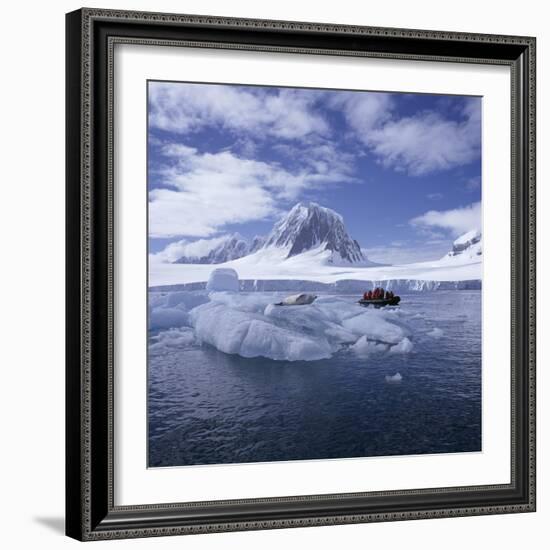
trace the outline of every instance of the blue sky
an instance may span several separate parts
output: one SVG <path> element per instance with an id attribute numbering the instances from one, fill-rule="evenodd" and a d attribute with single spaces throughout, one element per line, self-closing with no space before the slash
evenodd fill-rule
<path id="1" fill-rule="evenodd" d="M 481 98 L 457 96 L 205 84 L 149 81 L 149 158 L 148 163 L 150 252 L 168 258 L 188 243 L 199 242 L 206 246 L 224 234 L 236 232 L 249 239 L 267 233 L 276 221 L 298 201 L 313 201 L 341 213 L 351 236 L 357 240 L 372 260 L 388 263 L 405 263 L 439 258 L 448 251 L 454 238 L 470 229 L 481 228 Z"/>

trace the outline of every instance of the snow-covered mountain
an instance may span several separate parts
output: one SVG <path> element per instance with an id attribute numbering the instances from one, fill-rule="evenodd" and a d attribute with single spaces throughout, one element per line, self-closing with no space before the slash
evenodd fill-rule
<path id="1" fill-rule="evenodd" d="M 366 263 L 366 258 L 362 252 L 359 244 L 349 236 L 346 230 L 342 216 L 330 209 L 312 202 L 310 203 L 299 203 L 294 206 L 287 215 L 276 224 L 271 232 L 267 237 L 263 248 L 283 248 L 288 250 L 287 258 L 318 248 L 332 252 L 327 263 L 340 264 Z"/>
<path id="2" fill-rule="evenodd" d="M 348 235 L 342 216 L 332 210 L 313 203 L 298 203 L 275 225 L 267 237 L 257 236 L 249 243 L 237 233 L 223 238 L 212 239 L 212 247 L 198 255 L 185 254 L 172 263 L 182 264 L 219 264 L 234 260 L 262 251 L 284 251 L 283 258 L 290 258 L 314 250 L 323 255 L 323 262 L 334 265 L 376 265 L 367 259 L 357 242 Z"/>
<path id="3" fill-rule="evenodd" d="M 474 229 L 462 235 L 455 240 L 452 248 L 442 259 L 442 261 L 447 261 L 466 263 L 481 261 L 482 251 L 482 236 L 480 230 Z"/>
<path id="4" fill-rule="evenodd" d="M 212 248 L 206 253 L 200 256 L 182 256 L 173 263 L 188 264 L 217 264 L 222 263 L 240 258 L 246 255 L 250 252 L 250 245 L 238 234 L 229 235 L 220 242 L 216 242 Z"/>
<path id="5" fill-rule="evenodd" d="M 256 235 L 250 244 L 241 236 L 237 233 L 220 238 L 211 239 L 212 243 L 208 250 L 209 241 L 202 242 L 202 248 L 208 248 L 201 254 L 184 254 L 172 263 L 187 264 L 218 264 L 237 259 L 253 253 L 260 249 L 265 244 L 265 237 Z"/>

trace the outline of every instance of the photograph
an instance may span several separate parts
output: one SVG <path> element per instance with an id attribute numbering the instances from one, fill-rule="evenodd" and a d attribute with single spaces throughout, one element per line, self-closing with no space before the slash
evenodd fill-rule
<path id="1" fill-rule="evenodd" d="M 408 92 L 286 87 L 227 83 L 147 80 L 147 92 L 147 234 L 147 386 L 147 467 L 151 468 L 482 452 L 482 295 L 483 290 L 482 157 L 482 97 Z"/>
<path id="2" fill-rule="evenodd" d="M 205 541 L 237 531 L 287 530 L 330 533 L 336 525 L 364 524 L 379 546 L 388 541 L 388 522 L 424 526 L 427 519 L 455 518 L 434 524 L 434 541 L 449 538 L 462 547 L 463 526 L 476 515 L 501 526 L 476 539 L 494 545 L 494 532 L 517 548 L 523 543 L 525 528 L 506 534 L 515 520 L 498 516 L 536 511 L 536 337 L 536 208 L 537 36 L 541 23 L 515 13 L 506 29 L 487 7 L 457 12 L 448 26 L 437 9 L 423 11 L 404 2 L 385 19 L 379 16 L 388 7 L 338 7 L 317 22 L 308 21 L 308 10 L 279 15 L 258 4 L 235 15 L 185 13 L 76 7 L 66 14 L 65 85 L 65 402 L 65 534 L 80 541 L 206 534 Z M 400 542 L 427 538 L 411 536 L 407 527 Z"/>

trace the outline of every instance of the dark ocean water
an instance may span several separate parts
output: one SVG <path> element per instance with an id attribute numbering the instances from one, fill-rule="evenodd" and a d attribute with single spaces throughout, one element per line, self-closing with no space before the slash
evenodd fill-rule
<path id="1" fill-rule="evenodd" d="M 402 296 L 402 307 L 412 314 L 408 323 L 412 330 L 413 351 L 407 354 L 376 354 L 362 359 L 349 350 L 342 350 L 330 359 L 307 362 L 284 362 L 227 355 L 209 346 L 196 344 L 149 357 L 148 425 L 150 467 L 222 463 L 232 463 L 481 451 L 481 291 L 438 291 Z M 388 383 L 384 378 L 397 372 L 403 376 L 400 383 Z M 433 328 L 443 331 L 434 337 Z"/>

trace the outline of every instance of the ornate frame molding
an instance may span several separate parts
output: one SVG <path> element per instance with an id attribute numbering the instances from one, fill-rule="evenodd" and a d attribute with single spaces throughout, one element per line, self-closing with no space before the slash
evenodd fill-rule
<path id="1" fill-rule="evenodd" d="M 530 37 L 490 35 L 202 16 L 118 11 L 86 8 L 67 15 L 67 484 L 67 535 L 83 540 L 90 540 L 399 520 L 535 511 L 535 170 L 535 39 Z M 137 506 L 114 507 L 113 494 L 113 169 L 113 59 L 115 43 L 168 46 L 242 49 L 296 53 L 508 65 L 511 69 L 512 99 L 512 357 L 512 477 L 510 485 L 504 485 L 309 496 L 200 503 L 145 504 Z M 351 48 L 346 40 L 351 36 L 377 40 L 375 49 L 372 40 L 362 48 Z M 405 502 L 411 496 L 431 498 L 433 506 L 419 508 Z M 354 506 L 358 499 L 380 500 L 379 510 Z M 340 47 L 322 47 L 324 37 L 335 38 Z M 311 504 L 309 511 L 298 513 L 291 503 Z M 252 32 L 256 40 L 254 44 L 237 38 Z M 254 509 L 257 504 L 272 507 L 259 516 Z"/>

